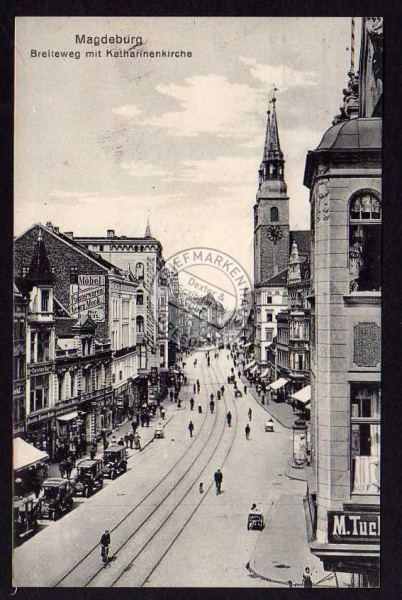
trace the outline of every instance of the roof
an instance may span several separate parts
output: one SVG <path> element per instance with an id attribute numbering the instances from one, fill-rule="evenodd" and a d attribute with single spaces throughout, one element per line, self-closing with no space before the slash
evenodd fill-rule
<path id="1" fill-rule="evenodd" d="M 303 183 L 306 187 L 310 187 L 317 158 L 330 152 L 332 156 L 337 153 L 343 154 L 347 153 L 366 152 L 380 152 L 382 148 L 382 119 L 378 117 L 368 118 L 359 117 L 344 121 L 333 126 L 327 130 L 315 151 L 308 151 L 305 168 Z"/>
<path id="2" fill-rule="evenodd" d="M 327 130 L 315 152 L 326 150 L 345 150 L 368 149 L 368 148 L 379 149 L 382 147 L 382 118 L 355 118 L 339 123 Z"/>
<path id="3" fill-rule="evenodd" d="M 268 279 L 263 282 L 260 283 L 258 287 L 275 286 L 286 286 L 287 284 L 287 268 L 274 275 Z"/>
<path id="4" fill-rule="evenodd" d="M 33 250 L 31 261 L 27 278 L 28 281 L 35 285 L 52 285 L 55 280 L 49 260 L 46 248 L 41 231 L 39 230 L 38 238 Z"/>
<path id="5" fill-rule="evenodd" d="M 64 484 L 64 485 L 68 483 L 69 481 L 65 479 L 61 478 L 49 478 L 43 482 L 43 486 L 50 487 L 59 487 Z"/>
<path id="6" fill-rule="evenodd" d="M 55 321 L 55 329 L 57 337 L 69 337 L 77 334 L 72 330 L 73 325 L 76 323 L 77 319 L 75 318 L 57 318 Z"/>

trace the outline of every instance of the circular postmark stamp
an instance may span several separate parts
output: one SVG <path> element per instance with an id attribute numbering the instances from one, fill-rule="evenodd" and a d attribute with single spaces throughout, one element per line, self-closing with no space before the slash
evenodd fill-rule
<path id="1" fill-rule="evenodd" d="M 168 330 L 169 339 L 175 338 L 183 346 L 199 346 L 205 344 L 224 344 L 239 337 L 244 329 L 251 307 L 251 297 L 252 283 L 246 271 L 238 261 L 224 252 L 213 248 L 205 247 L 193 247 L 178 252 L 166 259 L 162 268 L 157 275 L 160 290 L 166 289 L 165 310 L 159 311 L 158 324 L 160 332 Z"/>

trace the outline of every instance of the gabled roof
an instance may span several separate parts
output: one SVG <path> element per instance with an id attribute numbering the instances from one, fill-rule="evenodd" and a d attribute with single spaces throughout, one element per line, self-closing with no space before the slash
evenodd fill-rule
<path id="1" fill-rule="evenodd" d="M 34 285 L 52 285 L 54 282 L 54 278 L 48 256 L 45 243 L 44 242 L 42 233 L 39 229 L 38 238 L 33 250 L 31 261 L 27 277 L 27 280 Z"/>
<path id="2" fill-rule="evenodd" d="M 286 287 L 287 283 L 287 272 L 287 268 L 274 275 L 268 279 L 258 285 L 258 287 L 280 286 L 282 287 L 282 286 Z"/>

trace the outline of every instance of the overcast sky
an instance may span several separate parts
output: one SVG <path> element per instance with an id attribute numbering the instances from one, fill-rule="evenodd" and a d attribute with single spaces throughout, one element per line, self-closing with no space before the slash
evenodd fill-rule
<path id="1" fill-rule="evenodd" d="M 290 200 L 290 226 L 295 229 L 309 229 L 308 191 L 302 184 L 306 152 L 316 147 L 338 111 L 350 64 L 350 18 L 24 18 L 17 19 L 16 42 L 16 115 L 15 232 L 17 236 L 35 222 L 51 222 L 63 231 L 73 231 L 75 235 L 105 235 L 107 229 L 114 229 L 117 235 L 143 235 L 148 216 L 153 235 L 161 241 L 166 257 L 192 246 L 211 246 L 236 258 L 252 276 L 253 212 L 266 125 L 268 98 L 275 83 L 277 87 L 277 110 L 281 148 L 286 158 L 285 174 Z M 192 52 L 192 58 L 107 58 L 105 50 L 131 47 L 127 45 L 76 45 L 76 35 L 121 35 L 142 36 L 146 51 L 168 50 Z M 81 59 L 32 57 L 32 51 L 81 51 Z M 85 58 L 86 51 L 101 49 L 101 58 Z"/>

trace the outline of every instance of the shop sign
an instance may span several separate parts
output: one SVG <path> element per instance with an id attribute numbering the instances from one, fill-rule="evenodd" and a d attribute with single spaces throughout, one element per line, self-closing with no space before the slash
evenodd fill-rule
<path id="1" fill-rule="evenodd" d="M 374 543 L 378 544 L 380 541 L 380 514 L 376 513 L 360 513 L 354 512 L 352 513 L 328 511 L 328 543 Z"/>
<path id="2" fill-rule="evenodd" d="M 44 364 L 46 365 L 41 365 L 29 366 L 28 364 L 28 371 L 29 375 L 33 376 L 34 375 L 38 375 L 42 374 L 49 373 L 52 371 L 52 365 L 50 364 Z"/>
<path id="3" fill-rule="evenodd" d="M 52 417 L 53 417 L 53 410 L 49 410 L 35 415 L 29 415 L 27 416 L 27 420 L 28 424 L 31 424 L 46 420 Z"/>
<path id="4" fill-rule="evenodd" d="M 87 315 L 97 322 L 104 322 L 105 318 L 105 276 L 101 275 L 79 275 L 77 284 L 70 284 L 70 311 L 74 317 L 80 318 L 80 316 Z"/>
<path id="5" fill-rule="evenodd" d="M 158 382 L 158 368 L 156 367 L 151 367 L 151 371 L 150 376 L 151 385 L 156 386 L 157 386 Z"/>

